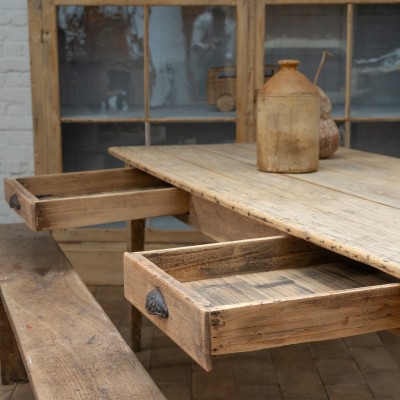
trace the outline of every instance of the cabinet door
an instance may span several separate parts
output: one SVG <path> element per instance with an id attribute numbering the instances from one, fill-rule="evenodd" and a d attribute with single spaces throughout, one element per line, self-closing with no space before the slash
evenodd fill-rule
<path id="1" fill-rule="evenodd" d="M 400 33 L 400 4 L 381 4 L 379 5 L 358 5 L 354 11 L 354 21 L 353 30 L 354 42 L 352 64 L 352 82 L 351 115 L 352 122 L 351 135 L 351 146 L 358 149 L 375 152 L 392 156 L 400 157 L 400 137 L 398 133 L 400 125 L 400 45 L 399 41 Z"/>
<path id="2" fill-rule="evenodd" d="M 400 2 L 377 2 L 373 4 L 337 4 L 333 1 L 317 5 L 265 5 L 265 30 L 264 63 L 275 63 L 280 59 L 295 58 L 301 61 L 299 69 L 312 81 L 315 77 L 324 51 L 330 54 L 320 73 L 317 84 L 326 92 L 332 103 L 332 116 L 339 126 L 342 136 L 342 144 L 356 148 L 400 157 L 400 137 L 396 133 L 400 119 L 400 73 L 400 49 L 398 41 L 400 33 Z"/>
<path id="3" fill-rule="evenodd" d="M 143 83 L 144 65 L 143 34 L 143 7 L 135 7 L 127 6 L 123 7 L 111 6 L 92 7 L 74 6 L 59 6 L 57 10 L 58 34 L 58 56 L 61 110 L 61 120 L 66 123 L 73 121 L 95 122 L 122 119 L 144 119 L 144 87 Z"/>
<path id="4" fill-rule="evenodd" d="M 235 141 L 236 103 L 236 7 L 230 6 L 58 6 L 57 11 L 60 108 L 62 156 L 62 171 L 106 168 L 117 166 L 107 154 L 107 146 L 134 145 L 205 143 Z"/>
<path id="5" fill-rule="evenodd" d="M 355 8 L 353 34 L 354 38 L 352 80 L 352 99 L 351 116 L 356 119 L 365 117 L 378 119 L 387 118 L 400 118 L 400 112 L 400 29 L 400 4 L 359 5 Z"/>

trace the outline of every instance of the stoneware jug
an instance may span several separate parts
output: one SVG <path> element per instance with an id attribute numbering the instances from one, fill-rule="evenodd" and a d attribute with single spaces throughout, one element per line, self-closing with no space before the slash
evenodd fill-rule
<path id="1" fill-rule="evenodd" d="M 315 85 L 310 82 L 305 76 L 297 70 L 299 60 L 279 60 L 280 71 L 267 81 L 258 93 L 257 106 L 257 165 L 259 170 L 271 172 L 290 173 L 302 173 L 315 171 L 318 169 L 319 155 L 320 102 L 319 94 Z"/>

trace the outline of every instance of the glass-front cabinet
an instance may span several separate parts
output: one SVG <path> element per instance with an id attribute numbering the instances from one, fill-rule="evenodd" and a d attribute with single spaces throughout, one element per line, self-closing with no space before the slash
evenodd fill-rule
<path id="1" fill-rule="evenodd" d="M 326 0 L 322 2 L 314 0 L 173 0 L 133 0 L 124 2 L 113 0 L 37 0 L 29 2 L 36 170 L 37 174 L 116 167 L 120 164 L 107 155 L 107 147 L 115 145 L 148 145 L 241 142 L 256 140 L 255 129 L 257 91 L 276 70 L 279 59 L 294 58 L 300 60 L 300 70 L 327 93 L 333 105 L 332 116 L 340 127 L 343 145 L 400 156 L 400 136 L 397 128 L 400 121 L 400 0 L 361 1 Z M 324 65 L 320 66 L 323 53 L 327 55 Z"/>
<path id="2" fill-rule="evenodd" d="M 33 0 L 28 2 L 29 12 L 35 159 L 35 172 L 41 174 L 121 167 L 121 163 L 107 154 L 107 147 L 122 145 L 148 146 L 155 145 L 218 143 L 255 141 L 257 90 L 276 72 L 279 59 L 300 59 L 300 70 L 327 93 L 333 105 L 332 116 L 340 130 L 344 146 L 400 157 L 400 0 L 322 0 Z M 170 229 L 170 222 L 160 224 Z M 323 54 L 327 55 L 321 68 Z"/>

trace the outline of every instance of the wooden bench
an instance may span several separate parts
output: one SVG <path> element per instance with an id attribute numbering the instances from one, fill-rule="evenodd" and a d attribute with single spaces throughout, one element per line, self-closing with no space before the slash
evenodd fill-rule
<path id="1" fill-rule="evenodd" d="M 35 394 L 37 399 L 165 399 L 146 371 L 67 260 L 56 243 L 48 233 L 34 233 L 22 224 L 0 225 L 0 290 L 1 294 L 0 311 L 0 355 L 3 384 L 24 379 L 25 373 L 17 357 L 20 353 Z"/>

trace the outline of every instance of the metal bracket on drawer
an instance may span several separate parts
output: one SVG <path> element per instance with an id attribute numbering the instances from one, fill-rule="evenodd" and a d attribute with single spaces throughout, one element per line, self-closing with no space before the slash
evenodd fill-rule
<path id="1" fill-rule="evenodd" d="M 147 294 L 145 308 L 150 315 L 154 315 L 164 319 L 168 319 L 168 310 L 161 292 L 158 287 L 151 291 Z"/>
<path id="2" fill-rule="evenodd" d="M 12 208 L 16 210 L 19 210 L 20 208 L 20 204 L 18 198 L 16 194 L 14 194 L 10 197 L 9 201 L 9 205 L 11 209 Z"/>

